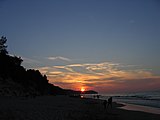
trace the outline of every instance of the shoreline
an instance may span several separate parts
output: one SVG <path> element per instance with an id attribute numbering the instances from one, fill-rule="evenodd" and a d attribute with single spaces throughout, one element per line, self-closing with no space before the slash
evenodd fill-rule
<path id="1" fill-rule="evenodd" d="M 125 105 L 123 106 L 118 108 L 122 109 L 134 111 L 140 111 L 148 113 L 159 114 L 160 116 L 160 108 L 153 107 L 140 105 L 135 104 L 131 104 L 122 102 L 117 102 L 117 103 Z"/>
<path id="2" fill-rule="evenodd" d="M 83 98 L 77 98 L 66 96 L 61 95 L 57 96 L 39 96 L 35 98 L 28 98 L 24 99 L 16 97 L 8 97 L 10 98 L 0 96 L 0 119 L 5 120 L 22 120 L 20 119 L 27 120 L 36 120 L 34 119 L 41 120 L 129 120 L 159 120 L 160 116 L 160 115 L 148 113 L 137 111 L 126 110 L 119 108 L 124 106 L 125 105 L 113 102 L 113 106 L 112 108 L 104 109 L 103 102 L 104 101 L 99 99 Z"/>

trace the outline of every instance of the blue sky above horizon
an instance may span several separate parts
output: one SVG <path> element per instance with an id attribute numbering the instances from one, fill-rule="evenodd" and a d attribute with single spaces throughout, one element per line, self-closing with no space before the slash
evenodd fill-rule
<path id="1" fill-rule="evenodd" d="M 128 86 L 128 90 L 131 86 L 131 82 L 127 82 L 128 79 L 136 81 L 135 86 L 140 83 L 148 85 L 144 90 L 151 89 L 160 87 L 159 77 L 160 75 L 160 57 L 159 53 L 160 49 L 160 4 L 159 0 L 98 0 L 39 0 L 13 0 L 0 0 L 0 36 L 5 35 L 8 39 L 7 43 L 10 54 L 19 55 L 24 59 L 23 65 L 28 68 L 35 68 L 40 70 L 49 76 L 50 82 L 52 82 L 63 87 L 76 89 L 76 86 L 84 86 L 87 88 L 93 88 L 102 91 L 124 91 L 124 86 Z M 124 82 L 123 86 L 118 82 L 117 78 Z M 144 79 L 138 82 L 138 75 L 140 79 Z M 110 88 L 106 87 L 109 85 L 113 86 Z M 133 86 L 132 91 L 137 88 Z M 155 82 L 151 80 L 156 78 Z M 100 89 L 102 86 L 103 90 Z"/>

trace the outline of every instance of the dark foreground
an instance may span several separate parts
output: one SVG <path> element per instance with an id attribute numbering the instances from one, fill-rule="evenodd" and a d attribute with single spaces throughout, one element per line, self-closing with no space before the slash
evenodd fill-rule
<path id="1" fill-rule="evenodd" d="M 124 110 L 117 108 L 123 105 L 121 105 L 116 103 L 113 103 L 113 109 L 109 108 L 108 110 L 104 109 L 102 102 L 102 101 L 99 100 L 87 99 L 74 98 L 66 96 L 48 96 L 32 98 L 26 98 L 18 97 L 20 98 L 8 97 L 2 97 L 1 95 L 0 100 L 0 120 L 158 120 L 160 119 L 160 115 L 153 114 L 141 112 Z"/>

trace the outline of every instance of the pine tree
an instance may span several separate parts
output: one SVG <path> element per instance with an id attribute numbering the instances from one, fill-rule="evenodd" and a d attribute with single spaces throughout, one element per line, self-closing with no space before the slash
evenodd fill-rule
<path id="1" fill-rule="evenodd" d="M 7 38 L 3 36 L 0 38 L 0 54 L 6 54 L 4 55 L 8 54 L 8 52 L 6 48 L 8 47 L 5 45 L 7 41 Z"/>

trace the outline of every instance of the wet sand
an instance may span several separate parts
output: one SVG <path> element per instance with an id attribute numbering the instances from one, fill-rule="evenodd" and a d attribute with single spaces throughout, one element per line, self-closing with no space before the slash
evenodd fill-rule
<path id="1" fill-rule="evenodd" d="M 1 95 L 0 100 L 0 120 L 159 120 L 160 116 L 160 115 L 153 114 L 149 113 L 133 111 L 120 109 L 117 107 L 122 107 L 123 105 L 115 103 L 113 103 L 113 107 L 112 108 L 104 109 L 103 105 L 101 100 L 75 98 L 67 96 L 46 96 L 33 98 L 13 97 L 2 97 Z"/>
<path id="2" fill-rule="evenodd" d="M 127 104 L 127 103 L 120 103 L 121 104 L 125 105 L 121 107 L 121 109 L 125 109 L 125 110 L 132 110 L 132 111 L 142 111 L 142 112 L 153 113 L 153 114 L 160 114 L 160 108 L 153 108 L 153 107 L 149 107 L 149 106 L 141 106 L 141 105 Z M 119 102 L 118 102 L 119 103 Z"/>

